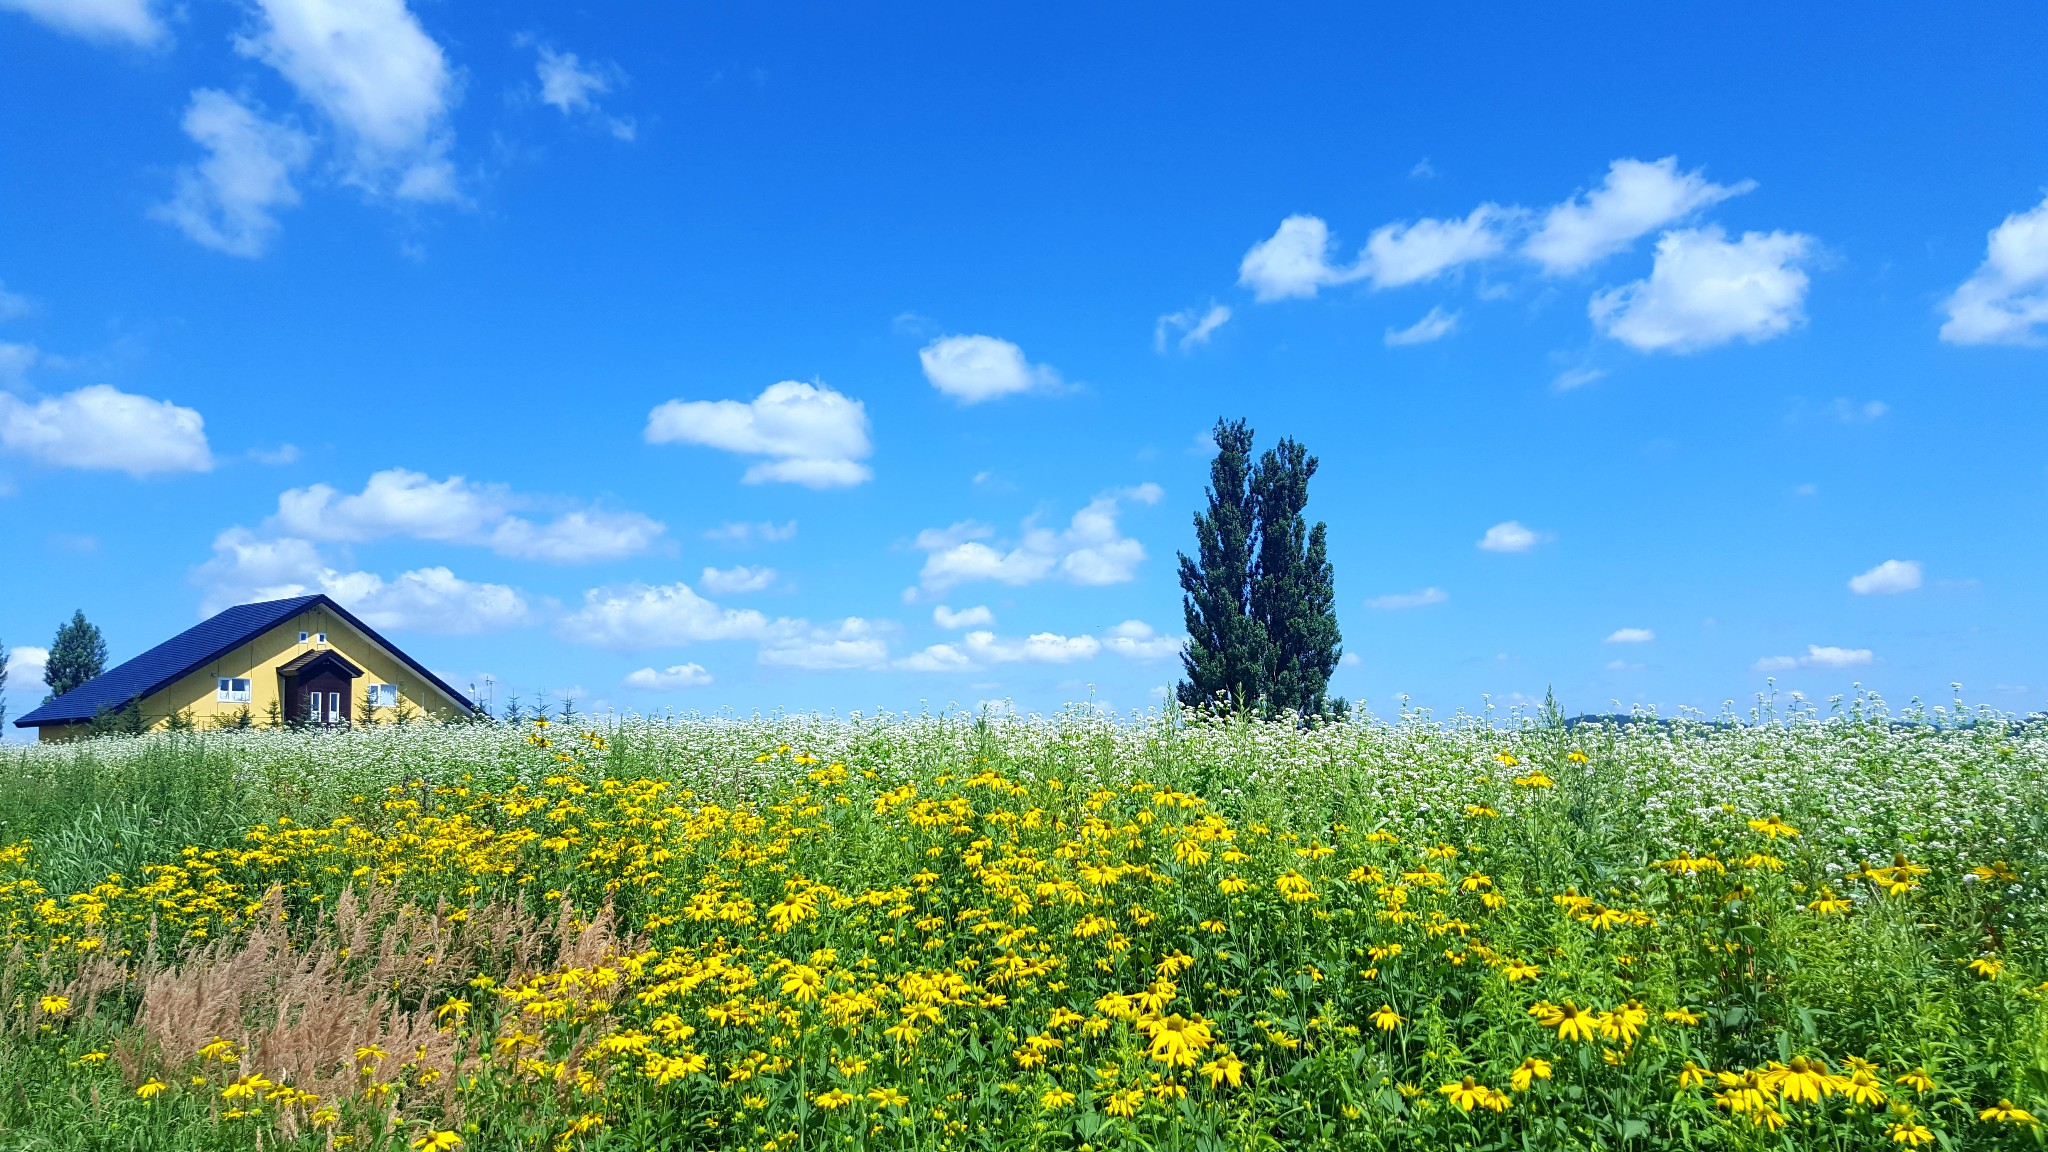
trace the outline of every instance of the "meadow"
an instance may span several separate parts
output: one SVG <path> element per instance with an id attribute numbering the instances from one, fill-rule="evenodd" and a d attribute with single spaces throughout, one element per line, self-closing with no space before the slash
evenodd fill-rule
<path id="1" fill-rule="evenodd" d="M 0 751 L 0 1147 L 47 1149 L 1182 1149 L 2038 1149 L 2048 1143 L 2048 725 L 1955 706 L 1891 712 L 1867 697 L 1831 709 L 1566 724 L 1554 715 L 1365 718 L 1310 727 L 1181 716 L 639 718 L 353 731 L 172 734 Z"/>

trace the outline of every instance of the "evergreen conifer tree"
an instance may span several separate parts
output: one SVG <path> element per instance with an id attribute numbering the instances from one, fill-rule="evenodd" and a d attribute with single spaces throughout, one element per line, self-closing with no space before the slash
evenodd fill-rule
<path id="1" fill-rule="evenodd" d="M 1207 491 L 1208 511 L 1195 514 L 1196 557 L 1179 554 L 1179 575 L 1184 594 L 1184 618 L 1190 641 L 1182 656 L 1186 678 L 1175 690 L 1180 703 L 1192 707 L 1215 707 L 1227 696 L 1230 707 L 1256 706 L 1263 691 L 1267 640 L 1251 611 L 1251 587 L 1256 545 L 1256 508 L 1251 489 L 1251 455 L 1254 433 L 1242 419 L 1232 422 L 1219 419 L 1212 433 L 1217 450 Z"/>
<path id="2" fill-rule="evenodd" d="M 1326 688 L 1343 650 L 1334 608 L 1334 575 L 1326 553 L 1326 525 L 1318 521 L 1311 529 L 1304 516 L 1309 482 L 1320 463 L 1293 439 L 1284 439 L 1261 457 L 1251 479 L 1251 493 L 1258 517 L 1259 543 L 1251 590 L 1251 613 L 1267 637 L 1264 686 L 1268 713 L 1291 710 L 1303 717 L 1322 714 L 1327 710 Z"/>
<path id="3" fill-rule="evenodd" d="M 1300 444 L 1286 438 L 1252 464 L 1253 431 L 1242 421 L 1219 421 L 1213 434 L 1218 454 L 1212 463 L 1207 512 L 1195 515 L 1197 555 L 1179 557 L 1189 644 L 1182 656 L 1187 678 L 1177 687 L 1177 697 L 1185 706 L 1214 707 L 1226 692 L 1231 707 L 1256 708 L 1268 716 L 1290 710 L 1302 716 L 1323 715 L 1333 708 L 1324 693 L 1342 652 L 1334 608 L 1334 580 L 1323 523 L 1309 527 L 1304 515 L 1309 483 L 1319 463 Z"/>
<path id="4" fill-rule="evenodd" d="M 60 626 L 52 643 L 44 677 L 50 689 L 50 698 L 59 697 L 102 674 L 107 654 L 106 643 L 98 627 L 87 621 L 81 610 L 76 610 L 70 621 Z"/>

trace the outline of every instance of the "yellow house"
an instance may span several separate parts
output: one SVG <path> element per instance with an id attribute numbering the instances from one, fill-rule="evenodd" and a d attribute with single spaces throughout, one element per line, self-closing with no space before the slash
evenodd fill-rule
<path id="1" fill-rule="evenodd" d="M 199 727 L 266 725 L 274 720 L 292 726 L 343 727 L 404 717 L 470 715 L 476 707 L 462 695 L 324 594 L 234 606 L 20 717 L 16 726 L 37 728 L 40 741 L 70 740 L 89 733 L 94 719 L 135 709 L 145 729 L 192 723 Z"/>

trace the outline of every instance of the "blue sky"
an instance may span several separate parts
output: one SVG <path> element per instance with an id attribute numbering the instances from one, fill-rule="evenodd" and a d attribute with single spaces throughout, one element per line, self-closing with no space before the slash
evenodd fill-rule
<path id="1" fill-rule="evenodd" d="M 1310 512 L 1329 523 L 1347 653 L 1332 690 L 1390 712 L 1402 696 L 1441 710 L 1557 693 L 1570 709 L 1744 702 L 1771 678 L 1816 700 L 1851 688 L 2035 709 L 2048 699 L 2044 557 L 2048 344 L 2048 13 L 2028 5 L 1901 9 L 1739 6 L 1687 13 L 1613 5 L 1554 11 L 988 7 L 409 5 L 399 0 L 0 0 L 0 510 L 9 528 L 0 638 L 18 651 L 14 713 L 34 702 L 20 681 L 59 620 L 82 606 L 121 659 L 233 601 L 317 588 L 346 601 L 453 682 L 633 709 L 910 708 L 1006 698 L 1033 709 L 1079 698 L 1143 708 L 1174 678 L 1181 612 L 1174 568 L 1207 474 L 1203 435 L 1219 415 L 1304 441 L 1321 460 Z"/>

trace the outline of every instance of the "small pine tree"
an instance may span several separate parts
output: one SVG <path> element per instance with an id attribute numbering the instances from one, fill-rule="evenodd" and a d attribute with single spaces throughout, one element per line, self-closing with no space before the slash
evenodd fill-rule
<path id="1" fill-rule="evenodd" d="M 194 715 L 190 708 L 182 708 L 168 714 L 164 721 L 164 729 L 171 732 L 190 732 L 195 731 L 197 726 Z"/>
<path id="2" fill-rule="evenodd" d="M 87 621 L 81 610 L 76 610 L 70 621 L 60 626 L 52 643 L 44 678 L 50 689 L 49 699 L 60 697 L 103 673 L 107 652 L 106 643 L 98 627 Z"/>
<path id="3" fill-rule="evenodd" d="M 507 703 L 504 712 L 504 722 L 508 725 L 515 727 L 519 726 L 524 718 L 519 696 L 515 693 L 508 695 Z"/>
<path id="4" fill-rule="evenodd" d="M 375 698 L 372 685 L 365 684 L 357 704 L 357 723 L 367 730 L 375 725 Z"/>
<path id="5" fill-rule="evenodd" d="M 282 729 L 284 725 L 281 699 L 274 697 L 266 704 L 265 717 L 265 727 L 273 730 Z"/>

